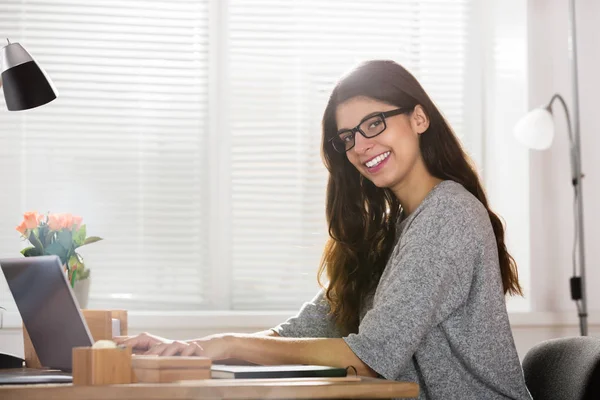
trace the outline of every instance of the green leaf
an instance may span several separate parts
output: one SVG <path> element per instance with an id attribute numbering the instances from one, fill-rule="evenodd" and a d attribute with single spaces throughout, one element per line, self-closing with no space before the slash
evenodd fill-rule
<path id="1" fill-rule="evenodd" d="M 57 237 L 58 241 L 66 250 L 70 250 L 73 246 L 72 232 L 68 229 L 64 229 L 59 232 L 58 233 Z"/>
<path id="2" fill-rule="evenodd" d="M 88 279 L 90 274 L 90 270 L 91 269 L 87 268 L 82 271 L 84 272 L 78 272 L 77 276 L 77 280 L 81 280 Z"/>
<path id="3" fill-rule="evenodd" d="M 76 268 L 79 272 L 80 271 L 84 268 L 84 264 L 81 261 L 76 253 L 73 253 L 69 258 L 68 265 L 71 270 L 73 266 L 76 266 L 75 270 Z"/>
<path id="4" fill-rule="evenodd" d="M 59 242 L 55 242 L 51 244 L 45 249 L 44 254 L 49 255 L 57 255 L 61 260 L 62 264 L 66 264 L 67 262 L 67 256 L 68 252 Z"/>
<path id="5" fill-rule="evenodd" d="M 71 279 L 71 287 L 74 288 L 74 286 L 77 276 L 77 272 L 79 271 L 75 270 L 72 272 Z"/>
<path id="6" fill-rule="evenodd" d="M 84 244 L 86 237 L 86 226 L 84 223 L 78 230 L 74 232 L 73 237 L 74 247 L 76 248 Z"/>
<path id="7" fill-rule="evenodd" d="M 33 231 L 32 231 L 29 236 L 29 240 L 33 246 L 39 250 L 41 252 L 45 251 L 44 250 L 42 243 L 40 241 Z"/>
<path id="8" fill-rule="evenodd" d="M 39 226 L 38 231 L 38 237 L 42 245 L 43 246 L 47 246 L 50 242 L 48 239 L 48 235 L 49 231 L 48 226 L 43 224 Z"/>
<path id="9" fill-rule="evenodd" d="M 89 236 L 91 237 L 86 238 L 82 245 L 86 245 L 89 244 L 103 240 L 102 238 L 94 236 Z"/>
<path id="10" fill-rule="evenodd" d="M 45 236 L 44 239 L 44 241 L 42 242 L 45 247 L 47 246 L 56 240 L 56 232 L 52 231 L 49 230 Z"/>
<path id="11" fill-rule="evenodd" d="M 21 250 L 21 255 L 22 253 L 25 257 L 40 256 L 44 254 L 35 247 L 32 246 Z"/>

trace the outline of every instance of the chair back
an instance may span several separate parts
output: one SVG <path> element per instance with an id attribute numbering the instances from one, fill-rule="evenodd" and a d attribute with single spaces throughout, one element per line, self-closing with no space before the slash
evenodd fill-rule
<path id="1" fill-rule="evenodd" d="M 569 337 L 545 341 L 537 345 L 528 351 L 523 361 L 523 368 L 526 384 L 534 400 L 542 399 L 547 400 L 567 399 L 572 400 L 600 400 L 600 338 L 588 337 Z"/>

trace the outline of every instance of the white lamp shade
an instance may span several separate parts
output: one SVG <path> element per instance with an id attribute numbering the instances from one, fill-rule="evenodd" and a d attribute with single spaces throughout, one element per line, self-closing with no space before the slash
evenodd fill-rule
<path id="1" fill-rule="evenodd" d="M 553 140 L 555 128 L 552 113 L 545 108 L 538 108 L 531 111 L 518 121 L 514 129 L 515 136 L 519 142 L 532 149 L 539 150 L 544 150 L 550 147 Z"/>

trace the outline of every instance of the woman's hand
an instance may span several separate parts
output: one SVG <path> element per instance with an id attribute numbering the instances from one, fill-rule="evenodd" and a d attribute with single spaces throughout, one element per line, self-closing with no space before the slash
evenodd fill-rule
<path id="1" fill-rule="evenodd" d="M 202 356 L 217 360 L 229 358 L 232 351 L 233 335 L 213 335 L 200 339 L 185 341 L 170 340 L 157 336 L 146 333 L 143 333 L 136 336 L 119 336 L 112 339 L 119 345 L 124 345 L 132 348 L 135 354 L 166 356 Z"/>
<path id="2" fill-rule="evenodd" d="M 194 343 L 190 343 L 182 341 L 171 340 L 146 333 L 143 333 L 135 336 L 124 336 L 114 337 L 113 340 L 117 345 L 123 345 L 132 348 L 134 354 L 169 356 L 175 355 L 186 356 L 202 356 L 204 355 L 201 347 Z"/>

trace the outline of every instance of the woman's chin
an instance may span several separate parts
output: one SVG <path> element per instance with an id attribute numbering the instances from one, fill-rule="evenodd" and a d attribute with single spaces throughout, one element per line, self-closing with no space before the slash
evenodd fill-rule
<path id="1" fill-rule="evenodd" d="M 397 181 L 399 180 L 398 177 L 389 176 L 389 174 L 378 174 L 376 175 L 368 173 L 368 171 L 361 171 L 362 176 L 372 182 L 376 187 L 381 188 L 391 188 L 396 185 Z"/>
<path id="2" fill-rule="evenodd" d="M 379 178 L 380 179 L 370 179 L 371 181 L 376 187 L 381 188 L 389 188 L 391 185 L 391 183 L 387 180 Z"/>

